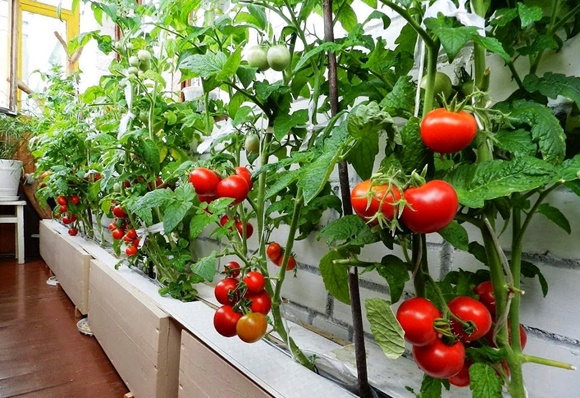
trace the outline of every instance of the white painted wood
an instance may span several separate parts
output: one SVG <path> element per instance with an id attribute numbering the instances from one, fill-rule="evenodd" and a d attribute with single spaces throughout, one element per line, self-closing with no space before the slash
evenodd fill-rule
<path id="1" fill-rule="evenodd" d="M 15 256 L 17 259 L 19 264 L 23 264 L 25 260 L 24 226 L 24 213 L 23 208 L 26 204 L 26 201 L 22 200 L 18 200 L 14 201 L 0 201 L 0 206 L 11 206 L 15 207 L 15 215 L 4 215 L 0 216 L 0 224 L 15 224 L 15 235 L 16 251 Z"/>

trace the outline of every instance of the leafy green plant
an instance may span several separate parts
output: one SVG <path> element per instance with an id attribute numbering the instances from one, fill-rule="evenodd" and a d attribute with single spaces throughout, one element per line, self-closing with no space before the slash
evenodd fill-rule
<path id="1" fill-rule="evenodd" d="M 13 159 L 16 155 L 19 149 L 24 145 L 26 137 L 31 132 L 31 121 L 29 116 L 23 115 L 11 116 L 4 114 L 0 114 L 0 159 Z"/>

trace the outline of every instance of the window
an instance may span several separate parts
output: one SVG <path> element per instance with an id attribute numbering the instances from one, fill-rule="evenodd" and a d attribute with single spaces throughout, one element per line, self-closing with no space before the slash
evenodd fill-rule
<path id="1" fill-rule="evenodd" d="M 67 42 L 79 34 L 79 14 L 71 11 L 72 1 L 48 0 L 41 2 L 29 0 L 0 0 L 0 54 L 5 55 L 0 57 L 0 111 L 7 112 L 14 112 L 18 109 L 28 109 L 27 99 L 28 93 L 43 90 L 43 85 L 40 72 L 46 72 L 56 65 L 61 65 L 64 70 L 74 68 L 74 65 L 69 65 L 67 54 L 60 40 Z M 15 3 L 18 8 L 14 9 Z"/>

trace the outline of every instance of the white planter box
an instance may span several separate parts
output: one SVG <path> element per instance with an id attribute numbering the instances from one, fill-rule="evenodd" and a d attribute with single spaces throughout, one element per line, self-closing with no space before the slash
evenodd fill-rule
<path id="1" fill-rule="evenodd" d="M 92 257 L 75 242 L 50 227 L 50 221 L 42 220 L 39 228 L 40 238 L 40 254 L 55 275 L 60 285 L 74 304 L 76 308 L 82 315 L 87 315 L 89 303 L 88 297 L 89 289 L 89 264 Z"/>
<path id="2" fill-rule="evenodd" d="M 260 387 L 199 340 L 184 330 L 181 336 L 181 346 L 179 376 L 179 398 L 203 397 L 222 398 L 256 398 L 273 397 Z"/>
<path id="3" fill-rule="evenodd" d="M 180 327 L 147 296 L 120 276 L 117 271 L 94 259 L 90 266 L 89 311 L 89 324 L 93 333 L 127 386 L 136 398 L 168 398 L 177 397 Z"/>

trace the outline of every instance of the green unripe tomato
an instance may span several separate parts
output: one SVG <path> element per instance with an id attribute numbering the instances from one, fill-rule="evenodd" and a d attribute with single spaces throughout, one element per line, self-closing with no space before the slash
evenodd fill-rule
<path id="1" fill-rule="evenodd" d="M 131 42 L 127 42 L 125 46 L 127 50 L 129 50 L 133 49 L 133 44 Z"/>
<path id="2" fill-rule="evenodd" d="M 276 45 L 269 48 L 267 52 L 267 61 L 270 67 L 274 70 L 278 71 L 282 71 L 287 68 L 290 62 L 291 55 L 288 49 L 283 45 Z"/>
<path id="3" fill-rule="evenodd" d="M 247 152 L 256 154 L 259 153 L 259 149 L 260 145 L 259 138 L 257 134 L 250 134 L 246 136 L 244 144 L 244 148 L 245 148 Z"/>
<path id="4" fill-rule="evenodd" d="M 270 68 L 268 63 L 267 56 L 267 50 L 261 46 L 258 45 L 249 47 L 246 51 L 246 58 L 250 67 L 256 68 L 260 71 L 264 71 Z"/>
<path id="5" fill-rule="evenodd" d="M 447 100 L 453 93 L 452 83 L 450 78 L 444 73 L 438 71 L 435 76 L 434 91 L 434 95 L 438 96 L 441 92 Z M 421 83 L 421 88 L 425 88 L 426 84 L 427 76 L 423 76 Z"/>
<path id="6" fill-rule="evenodd" d="M 117 182 L 116 181 L 113 185 L 113 191 L 117 193 L 120 193 L 122 188 L 121 185 L 121 183 Z"/>
<path id="7" fill-rule="evenodd" d="M 146 50 L 139 50 L 137 55 L 138 59 L 142 62 L 147 62 L 151 60 L 151 54 Z"/>
<path id="8" fill-rule="evenodd" d="M 137 67 L 140 65 L 140 61 L 138 57 L 134 56 L 130 56 L 128 61 L 130 66 Z"/>
<path id="9" fill-rule="evenodd" d="M 148 122 L 148 116 L 147 112 L 143 111 L 141 111 L 138 117 L 141 122 L 144 123 Z"/>
<path id="10" fill-rule="evenodd" d="M 142 61 L 141 63 L 140 61 L 139 69 L 145 72 L 145 71 L 149 70 L 151 66 L 151 62 L 149 61 Z"/>
<path id="11" fill-rule="evenodd" d="M 127 68 L 127 73 L 130 75 L 137 75 L 139 71 L 140 70 L 136 67 L 132 66 Z"/>

